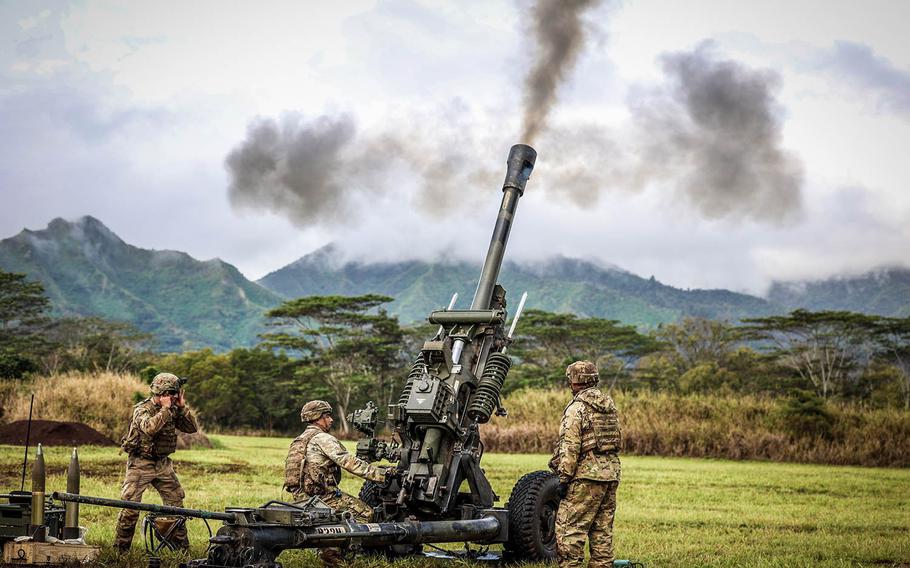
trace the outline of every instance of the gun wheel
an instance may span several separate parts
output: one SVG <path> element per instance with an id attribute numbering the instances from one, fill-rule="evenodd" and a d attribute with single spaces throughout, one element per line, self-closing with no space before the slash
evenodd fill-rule
<path id="1" fill-rule="evenodd" d="M 533 562 L 547 562 L 556 560 L 556 539 L 555 526 L 556 514 L 559 504 L 557 476 L 548 471 L 536 471 L 524 475 L 514 486 L 507 504 L 509 523 L 509 540 L 505 544 L 505 550 L 509 558 L 513 560 Z"/>

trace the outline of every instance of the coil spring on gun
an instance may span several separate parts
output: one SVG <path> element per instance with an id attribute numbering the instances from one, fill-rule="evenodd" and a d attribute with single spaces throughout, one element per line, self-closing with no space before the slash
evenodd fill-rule
<path id="1" fill-rule="evenodd" d="M 500 353 L 493 353 L 489 357 L 475 392 L 468 407 L 468 416 L 480 424 L 488 422 L 493 412 L 498 405 L 500 392 L 511 365 L 511 360 L 507 355 Z"/>
<path id="2" fill-rule="evenodd" d="M 426 366 L 424 360 L 423 353 L 420 353 L 416 358 L 408 375 L 404 386 L 398 401 L 399 406 L 407 403 L 414 381 L 419 377 L 426 373 Z"/>

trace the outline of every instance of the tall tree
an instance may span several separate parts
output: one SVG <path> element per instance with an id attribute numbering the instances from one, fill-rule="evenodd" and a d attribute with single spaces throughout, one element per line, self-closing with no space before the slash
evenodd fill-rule
<path id="1" fill-rule="evenodd" d="M 701 364 L 721 364 L 734 352 L 740 339 L 737 329 L 726 322 L 694 317 L 687 317 L 676 323 L 661 325 L 655 333 L 655 338 L 667 346 L 672 361 L 681 374 Z"/>
<path id="2" fill-rule="evenodd" d="M 25 274 L 13 273 L 0 271 L 0 376 L 9 378 L 17 377 L 36 368 L 36 360 L 44 348 L 43 329 L 49 320 L 47 314 L 51 305 L 40 282 L 27 282 Z"/>
<path id="3" fill-rule="evenodd" d="M 652 385 L 685 393 L 712 391 L 723 388 L 740 388 L 739 377 L 732 369 L 742 362 L 746 353 L 737 348 L 740 338 L 737 328 L 724 321 L 713 320 L 697 317 L 687 317 L 677 322 L 662 325 L 651 334 L 663 347 L 656 357 L 649 358 L 640 370 L 639 377 Z"/>
<path id="4" fill-rule="evenodd" d="M 659 347 L 659 343 L 650 337 L 641 334 L 632 326 L 622 325 L 619 321 L 596 318 L 580 318 L 572 314 L 559 314 L 536 310 L 528 310 L 520 321 L 517 340 L 511 352 L 523 362 L 518 374 L 521 385 L 552 385 L 564 379 L 564 369 L 570 362 L 581 359 L 590 360 L 598 365 L 602 377 L 607 379 L 609 388 L 615 388 L 619 379 L 625 374 L 630 366 L 642 356 L 654 351 Z"/>
<path id="5" fill-rule="evenodd" d="M 230 363 L 242 381 L 251 392 L 258 415 L 255 423 L 248 424 L 252 426 L 263 427 L 271 433 L 275 428 L 285 431 L 299 428 L 298 414 L 300 406 L 299 400 L 304 391 L 294 375 L 294 365 L 284 353 L 275 353 L 269 349 L 253 349 L 234 349 L 229 353 Z"/>
<path id="6" fill-rule="evenodd" d="M 325 384 L 334 397 L 342 432 L 348 433 L 347 412 L 355 398 L 371 385 L 380 386 L 384 397 L 390 388 L 388 384 L 401 367 L 401 349 L 402 331 L 396 319 L 389 316 L 380 306 L 394 298 L 371 294 L 353 297 L 335 296 L 312 296 L 290 300 L 266 313 L 271 320 L 268 325 L 277 327 L 279 331 L 262 335 L 264 346 L 291 350 L 303 356 L 308 363 L 300 368 L 301 377 Z"/>
<path id="7" fill-rule="evenodd" d="M 42 371 L 49 374 L 71 370 L 85 371 L 136 372 L 143 367 L 150 355 L 149 350 L 154 338 L 150 333 L 141 332 L 130 323 L 109 321 L 96 317 L 69 317 L 53 320 L 47 327 L 45 337 L 49 345 L 46 353 L 41 359 Z"/>
<path id="8" fill-rule="evenodd" d="M 223 354 L 217 354 L 208 349 L 159 356 L 153 365 L 142 370 L 141 374 L 148 382 L 157 372 L 166 371 L 188 379 L 187 388 L 192 405 L 208 427 L 245 428 L 289 433 L 300 428 L 299 418 L 300 400 L 304 396 L 325 397 L 325 390 L 308 389 L 295 374 L 298 365 L 285 354 L 267 349 L 247 349 L 239 348 Z"/>
<path id="9" fill-rule="evenodd" d="M 224 428 L 252 427 L 261 427 L 265 422 L 262 417 L 253 384 L 244 376 L 240 376 L 242 371 L 233 364 L 230 354 L 216 354 L 210 349 L 164 356 L 158 361 L 159 370 L 170 372 L 188 379 L 187 389 L 189 401 L 207 424 L 216 424 Z"/>
<path id="10" fill-rule="evenodd" d="M 827 398 L 855 371 L 864 369 L 873 352 L 872 334 L 877 317 L 852 312 L 836 311 L 811 312 L 804 310 L 796 310 L 787 315 L 743 320 L 745 337 L 766 342 L 768 349 L 781 365 L 792 370 L 811 383 L 823 398 Z"/>
<path id="11" fill-rule="evenodd" d="M 900 385 L 904 408 L 910 410 L 910 317 L 905 318 L 881 318 L 877 320 L 874 330 L 874 337 L 879 348 L 880 355 L 894 365 L 900 372 Z"/>

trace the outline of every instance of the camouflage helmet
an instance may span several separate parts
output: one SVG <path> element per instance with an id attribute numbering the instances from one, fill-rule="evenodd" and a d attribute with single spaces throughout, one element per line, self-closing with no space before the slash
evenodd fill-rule
<path id="1" fill-rule="evenodd" d="M 593 362 L 587 361 L 576 361 L 568 366 L 566 370 L 566 377 L 571 385 L 596 385 L 599 380 L 599 375 L 597 367 Z"/>
<path id="2" fill-rule="evenodd" d="M 306 403 L 301 410 L 301 421 L 309 423 L 320 419 L 324 414 L 333 412 L 330 404 L 321 400 L 314 400 Z"/>
<path id="3" fill-rule="evenodd" d="M 153 379 L 150 386 L 151 393 L 154 395 L 160 395 L 166 392 L 175 391 L 179 391 L 181 386 L 182 381 L 175 375 L 171 373 L 159 373 Z"/>

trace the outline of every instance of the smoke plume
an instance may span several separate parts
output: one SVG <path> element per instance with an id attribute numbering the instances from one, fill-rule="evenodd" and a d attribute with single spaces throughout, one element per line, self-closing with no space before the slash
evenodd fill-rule
<path id="1" fill-rule="evenodd" d="M 773 93 L 779 85 L 779 77 L 773 72 L 751 70 L 733 61 L 717 61 L 706 44 L 692 52 L 667 55 L 662 58 L 662 66 L 667 78 L 666 87 L 642 98 L 632 105 L 641 144 L 639 151 L 639 167 L 631 184 L 640 186 L 654 180 L 665 179 L 674 184 L 694 207 L 709 218 L 734 217 L 749 217 L 759 221 L 783 222 L 791 219 L 800 212 L 803 169 L 799 160 L 781 147 L 781 126 Z"/>
<path id="2" fill-rule="evenodd" d="M 501 166 L 508 145 L 480 138 L 475 120 L 469 109 L 459 102 L 430 114 L 413 115 L 410 121 L 388 119 L 396 128 L 372 132 L 362 131 L 351 116 L 322 116 L 309 120 L 298 114 L 287 114 L 279 120 L 258 118 L 249 124 L 246 139 L 228 154 L 224 163 L 230 177 L 229 198 L 233 207 L 270 211 L 284 215 L 298 226 L 331 225 L 342 219 L 352 219 L 368 208 L 361 205 L 373 198 L 396 192 L 394 197 L 407 199 L 423 213 L 442 216 L 457 208 L 471 205 L 495 189 L 503 170 Z M 493 160 L 486 148 L 504 145 L 502 155 Z M 401 191 L 400 186 L 412 187 L 413 191 Z"/>
<path id="3" fill-rule="evenodd" d="M 303 226 L 324 220 L 336 220 L 344 213 L 350 179 L 345 157 L 355 133 L 355 125 L 350 117 L 322 117 L 312 122 L 305 122 L 301 116 L 288 114 L 280 122 L 269 119 L 256 119 L 248 128 L 247 139 L 227 156 L 225 164 L 231 176 L 229 196 L 232 205 L 266 209 L 286 215 L 297 224 Z"/>
<path id="4" fill-rule="evenodd" d="M 555 90 L 582 47 L 579 13 L 594 2 L 574 0 L 569 11 L 554 8 L 563 4 L 542 0 L 535 10 L 542 36 L 541 57 L 529 78 L 530 89 L 524 142 L 539 134 L 544 166 L 535 172 L 534 191 L 546 191 L 580 207 L 589 207 L 609 190 L 641 191 L 649 187 L 668 188 L 707 218 L 749 219 L 781 224 L 797 217 L 802 207 L 803 168 L 798 159 L 781 147 L 781 121 L 775 95 L 780 80 L 775 73 L 716 58 L 709 45 L 661 57 L 664 81 L 629 98 L 631 121 L 613 131 L 591 119 L 583 124 L 555 124 L 541 131 L 548 110 L 555 102 Z M 279 120 L 259 119 L 250 124 L 246 139 L 227 156 L 225 164 L 231 178 L 229 194 L 233 206 L 269 210 L 284 215 L 300 226 L 330 225 L 355 218 L 377 197 L 390 196 L 430 215 L 443 216 L 476 205 L 502 182 L 503 160 L 512 141 L 503 137 L 507 129 L 490 127 L 503 119 L 477 114 L 459 99 L 433 112 L 409 111 L 408 117 L 387 116 L 379 130 L 362 131 L 351 116 L 307 118 L 292 113 Z"/>
<path id="5" fill-rule="evenodd" d="M 533 143 L 537 135 L 545 125 L 547 117 L 556 101 L 557 89 L 571 71 L 584 45 L 585 39 L 581 16 L 584 10 L 597 4 L 601 0 L 539 0 L 533 9 L 536 44 L 536 59 L 525 81 L 525 104 L 522 136 L 521 141 L 529 144 Z"/>

